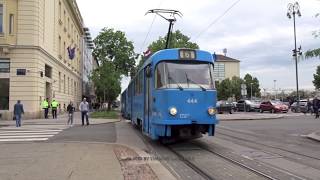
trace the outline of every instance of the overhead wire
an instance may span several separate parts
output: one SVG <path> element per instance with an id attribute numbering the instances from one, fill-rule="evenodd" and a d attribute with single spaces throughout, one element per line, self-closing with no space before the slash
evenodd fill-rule
<path id="1" fill-rule="evenodd" d="M 141 46 L 140 51 L 141 52 L 143 52 L 143 48 L 148 38 L 151 31 L 157 15 L 155 14 L 153 18 L 152 22 L 149 27 L 147 34 Z M 162 4 L 164 0 L 160 0 L 158 7 L 159 9 Z"/>
<path id="2" fill-rule="evenodd" d="M 196 40 L 205 32 L 213 25 L 216 23 L 230 11 L 234 6 L 240 2 L 240 0 L 237 0 L 227 9 L 219 16 L 210 23 L 204 30 L 200 31 L 200 33 L 193 39 Z"/>

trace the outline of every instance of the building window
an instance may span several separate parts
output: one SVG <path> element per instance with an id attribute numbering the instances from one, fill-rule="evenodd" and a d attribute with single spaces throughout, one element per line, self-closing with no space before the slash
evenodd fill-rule
<path id="1" fill-rule="evenodd" d="M 61 21 L 61 1 L 59 1 L 59 18 Z"/>
<path id="2" fill-rule="evenodd" d="M 214 74 L 215 80 L 221 81 L 225 79 L 225 64 L 221 63 L 215 63 L 214 66 Z"/>
<path id="3" fill-rule="evenodd" d="M 1 78 L 0 81 L 0 110 L 9 110 L 9 81 L 10 83 L 9 78 Z"/>
<path id="4" fill-rule="evenodd" d="M 0 4 L 0 33 L 3 33 L 3 4 Z"/>
<path id="5" fill-rule="evenodd" d="M 22 75 L 24 75 L 22 76 L 26 75 L 26 69 L 16 69 L 16 75 L 19 75 L 17 76 Z"/>
<path id="6" fill-rule="evenodd" d="M 58 50 L 60 57 L 61 55 L 61 36 L 59 36 Z"/>
<path id="7" fill-rule="evenodd" d="M 67 85 L 68 91 L 67 90 L 68 94 L 70 94 L 70 90 L 69 92 L 70 86 L 70 80 L 68 76 L 68 85 L 67 83 L 68 87 Z"/>
<path id="8" fill-rule="evenodd" d="M 0 73 L 9 73 L 10 71 L 10 63 L 9 59 L 0 59 Z"/>
<path id="9" fill-rule="evenodd" d="M 63 23 L 66 24 L 66 11 L 64 9 L 64 18 L 63 16 L 64 20 L 63 18 Z"/>
<path id="10" fill-rule="evenodd" d="M 9 16 L 9 34 L 13 34 L 14 32 L 14 16 L 15 15 L 11 14 Z"/>
<path id="11" fill-rule="evenodd" d="M 48 66 L 50 65 L 45 65 L 45 76 L 49 78 L 52 78 L 52 67 Z"/>
<path id="12" fill-rule="evenodd" d="M 64 95 L 66 92 L 66 75 L 64 75 L 64 81 L 63 79 L 64 85 Z"/>
<path id="13" fill-rule="evenodd" d="M 63 59 L 66 60 L 66 43 L 64 41 L 63 52 Z"/>
<path id="14" fill-rule="evenodd" d="M 59 78 L 58 82 L 59 84 L 58 83 L 59 88 L 59 92 L 61 92 L 61 72 L 59 72 Z"/>

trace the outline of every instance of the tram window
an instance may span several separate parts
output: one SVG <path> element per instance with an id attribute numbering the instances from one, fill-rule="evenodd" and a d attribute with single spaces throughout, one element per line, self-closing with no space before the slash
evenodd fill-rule
<path id="1" fill-rule="evenodd" d="M 156 70 L 156 74 L 155 79 L 156 77 L 155 81 L 156 81 L 155 85 L 156 83 L 156 88 L 164 88 L 165 84 L 164 67 L 164 63 L 159 63 L 157 66 Z"/>

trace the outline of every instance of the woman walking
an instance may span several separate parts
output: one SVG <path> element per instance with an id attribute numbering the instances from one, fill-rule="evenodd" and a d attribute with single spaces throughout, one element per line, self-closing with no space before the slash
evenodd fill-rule
<path id="1" fill-rule="evenodd" d="M 67 124 L 71 126 L 73 125 L 73 115 L 75 110 L 75 106 L 74 108 L 73 104 L 71 100 L 69 104 L 67 107 L 67 109 L 69 116 Z"/>

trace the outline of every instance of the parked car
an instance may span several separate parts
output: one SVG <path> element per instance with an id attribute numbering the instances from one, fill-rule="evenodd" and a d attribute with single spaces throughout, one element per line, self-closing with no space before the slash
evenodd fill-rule
<path id="1" fill-rule="evenodd" d="M 226 112 L 230 114 L 232 114 L 233 110 L 233 104 L 228 102 L 229 101 L 225 101 L 221 100 L 217 102 L 216 104 L 217 112 L 220 114 L 224 114 L 222 113 Z"/>
<path id="2" fill-rule="evenodd" d="M 288 111 L 288 106 L 283 103 L 280 101 L 263 101 L 262 103 L 261 101 L 260 108 L 260 112 L 263 113 L 264 111 L 268 111 L 272 113 L 279 112 L 287 113 Z"/>
<path id="3" fill-rule="evenodd" d="M 300 108 L 300 112 L 298 109 L 297 102 L 294 102 L 291 106 L 290 108 L 292 112 L 296 113 L 299 112 L 305 113 L 308 112 L 308 106 L 307 101 L 300 101 L 299 104 Z M 313 111 L 313 110 L 312 106 L 310 110 Z"/>
<path id="4" fill-rule="evenodd" d="M 246 111 L 244 112 L 254 111 L 256 109 L 256 105 L 251 101 L 249 100 L 239 100 L 236 105 L 237 112 L 238 111 Z"/>

